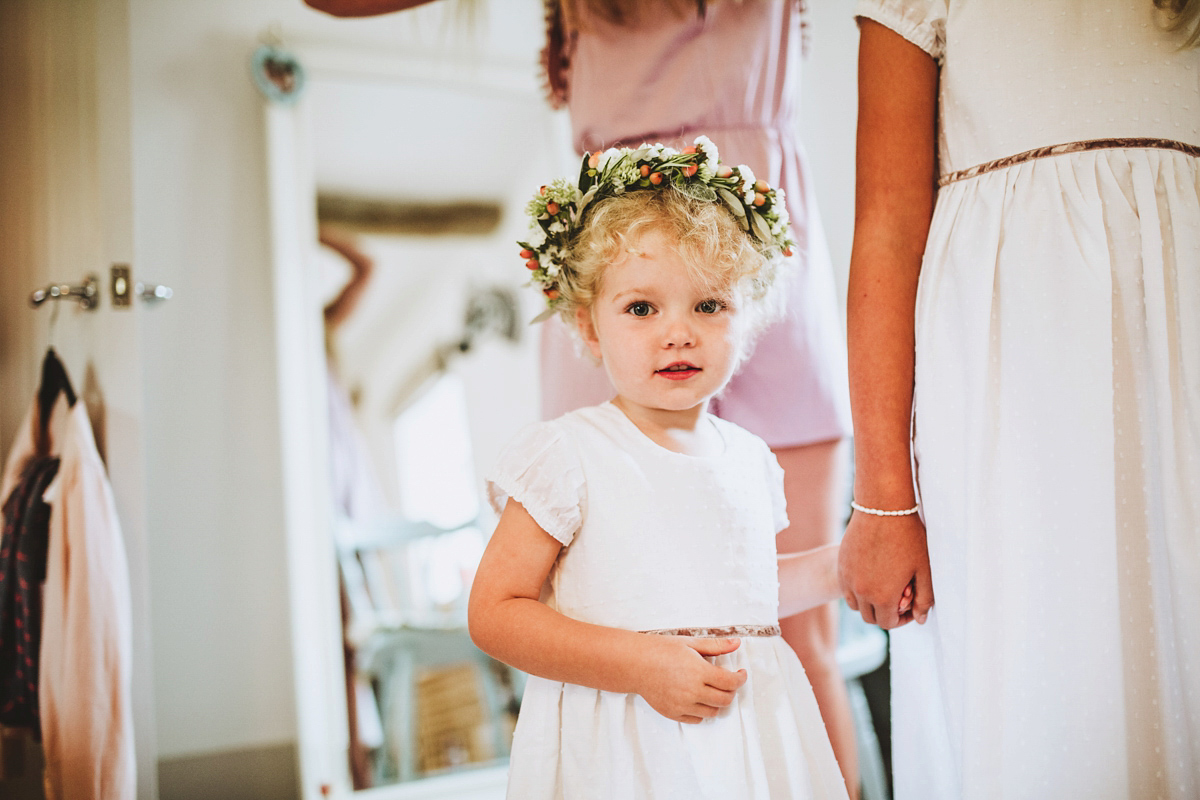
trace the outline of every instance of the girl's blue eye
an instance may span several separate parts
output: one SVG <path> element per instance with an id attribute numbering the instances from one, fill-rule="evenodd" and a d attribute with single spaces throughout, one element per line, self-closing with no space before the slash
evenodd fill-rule
<path id="1" fill-rule="evenodd" d="M 697 310 L 704 314 L 714 314 L 720 311 L 725 306 L 721 301 L 714 299 L 710 299 L 698 303 Z"/>
<path id="2" fill-rule="evenodd" d="M 627 311 L 635 316 L 640 317 L 648 316 L 651 312 L 651 306 L 645 302 L 635 302 L 628 307 Z"/>

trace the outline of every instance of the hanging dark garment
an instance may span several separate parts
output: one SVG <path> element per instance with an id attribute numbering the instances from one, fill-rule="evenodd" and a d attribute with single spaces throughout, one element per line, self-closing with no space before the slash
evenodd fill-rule
<path id="1" fill-rule="evenodd" d="M 40 382 L 37 394 L 37 415 L 35 434 L 36 455 L 45 456 L 49 455 L 50 445 L 49 427 L 51 415 L 55 404 L 60 394 L 66 395 L 68 407 L 73 407 L 76 401 L 76 396 L 63 364 L 53 347 L 49 347 L 44 357 Z"/>
<path id="2" fill-rule="evenodd" d="M 60 460 L 56 457 L 32 457 L 25 465 L 20 478 L 2 507 L 3 529 L 0 538 L 0 725 L 29 728 L 40 734 L 38 682 L 42 621 L 42 586 L 46 576 L 50 506 L 43 501 L 43 495 L 58 471 Z"/>

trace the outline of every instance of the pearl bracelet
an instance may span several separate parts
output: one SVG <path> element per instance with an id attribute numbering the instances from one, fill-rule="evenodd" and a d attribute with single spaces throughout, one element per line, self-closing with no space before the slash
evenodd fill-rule
<path id="1" fill-rule="evenodd" d="M 919 505 L 905 510 L 889 511 L 870 508 L 865 507 L 852 500 L 850 504 L 853 510 L 877 516 L 903 516 L 918 513 Z"/>

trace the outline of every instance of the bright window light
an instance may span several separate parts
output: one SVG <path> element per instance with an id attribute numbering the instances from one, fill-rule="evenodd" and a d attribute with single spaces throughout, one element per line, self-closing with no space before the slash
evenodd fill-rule
<path id="1" fill-rule="evenodd" d="M 406 518 L 429 522 L 442 528 L 453 528 L 473 521 L 479 515 L 479 498 L 469 431 L 465 389 L 461 377 L 448 372 L 438 378 L 435 383 L 397 417 L 394 428 L 402 509 Z"/>

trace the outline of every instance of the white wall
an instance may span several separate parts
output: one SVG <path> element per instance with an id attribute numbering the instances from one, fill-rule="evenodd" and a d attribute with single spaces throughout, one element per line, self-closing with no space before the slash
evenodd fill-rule
<path id="1" fill-rule="evenodd" d="M 854 0 L 808 0 L 811 41 L 802 87 L 803 94 L 801 136 L 808 153 L 812 178 L 815 182 L 819 209 L 823 219 L 838 288 L 838 297 L 844 313 L 845 292 L 853 229 L 854 182 L 854 155 L 856 126 L 858 29 L 853 17 Z"/>
<path id="2" fill-rule="evenodd" d="M 297 0 L 130 0 L 133 106 L 135 251 L 141 278 L 173 286 L 176 295 L 166 306 L 144 316 L 141 328 L 146 401 L 147 529 L 149 533 L 157 735 L 161 757 L 273 744 L 295 739 L 295 729 L 281 490 L 263 126 L 260 100 L 249 80 L 248 60 L 260 34 L 277 22 L 286 38 L 374 48 L 435 49 L 454 39 L 430 13 L 356 21 L 334 20 L 307 9 Z M 854 31 L 849 1 L 825 0 L 813 5 L 814 50 L 808 66 L 805 132 L 836 265 L 844 269 L 848 254 L 852 186 Z M 475 30 L 476 50 L 524 59 L 503 34 L 514 9 L 540 19 L 537 0 L 491 0 Z"/>

